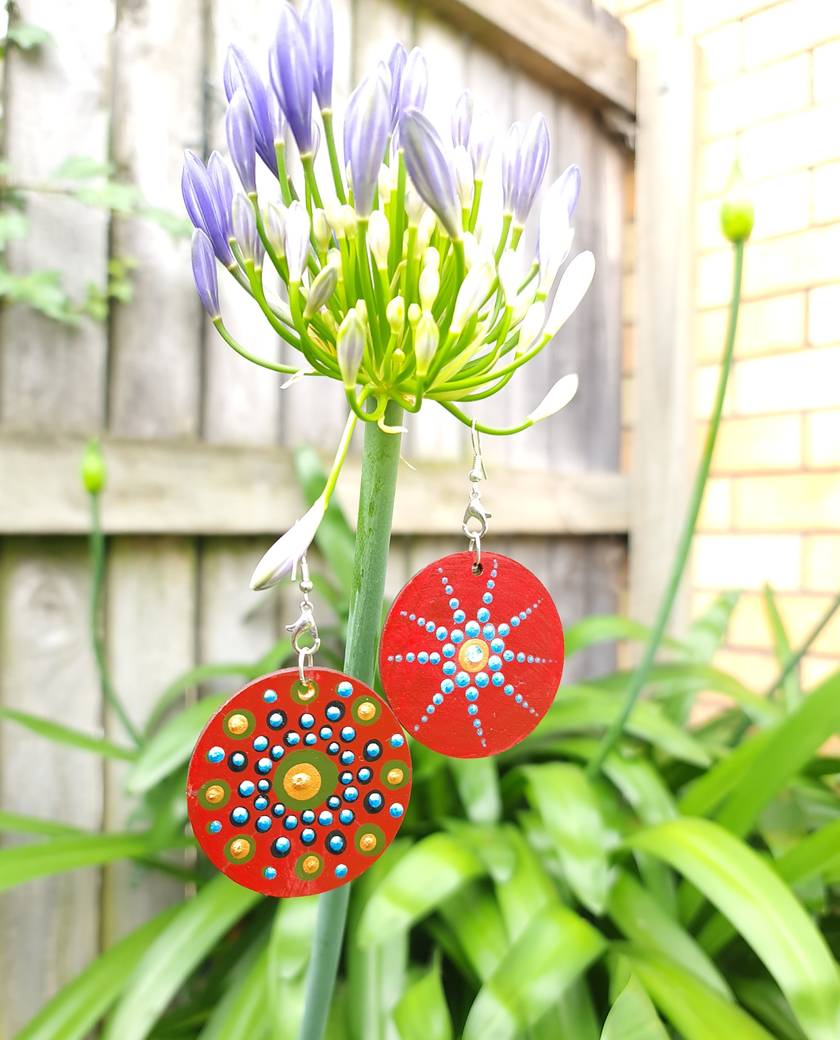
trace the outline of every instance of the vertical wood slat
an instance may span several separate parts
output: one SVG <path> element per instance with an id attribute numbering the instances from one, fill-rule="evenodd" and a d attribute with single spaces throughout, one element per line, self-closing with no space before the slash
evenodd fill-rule
<path id="1" fill-rule="evenodd" d="M 639 125 L 636 178 L 637 292 L 636 420 L 634 434 L 631 522 L 630 613 L 641 621 L 650 621 L 662 592 L 679 535 L 688 489 L 692 438 L 691 349 L 692 238 L 695 224 L 692 213 L 697 60 L 694 43 L 677 39 L 666 49 L 639 58 Z M 686 618 L 686 596 L 680 596 L 672 616 L 672 628 L 678 632 Z"/>
<path id="2" fill-rule="evenodd" d="M 102 708 L 93 670 L 87 631 L 89 585 L 86 546 L 76 540 L 25 540 L 7 541 L 0 551 L 0 701 L 93 731 L 101 730 Z M 54 39 L 35 59 L 11 47 L 5 61 L 5 158 L 23 183 L 40 184 L 66 159 L 80 153 L 104 163 L 108 157 L 110 29 L 114 18 L 113 0 L 75 0 L 57 6 L 49 0 L 19 0 L 20 20 L 47 28 Z M 4 307 L 0 316 L 0 427 L 93 432 L 103 423 L 106 380 L 106 334 L 103 326 L 84 319 L 77 329 L 61 326 L 22 307 Z M 99 948 L 99 873 L 90 871 L 37 881 L 0 897 L 0 1034 L 12 1036 L 52 994 L 96 955 Z M 102 825 L 103 779 L 101 763 L 88 753 L 63 748 L 23 731 L 3 727 L 0 795 L 5 808 L 95 829 Z M 89 282 L 104 288 L 108 250 L 108 214 L 58 197 L 34 194 L 27 196 L 28 237 L 9 244 L 6 260 L 11 270 L 21 274 L 40 269 L 57 270 L 73 299 L 84 299 Z M 2 836 L 3 845 L 20 840 Z"/>

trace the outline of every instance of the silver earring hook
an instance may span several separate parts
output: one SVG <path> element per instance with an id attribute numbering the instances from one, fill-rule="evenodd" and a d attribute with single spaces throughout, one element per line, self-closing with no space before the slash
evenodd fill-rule
<path id="1" fill-rule="evenodd" d="M 301 594 L 300 613 L 297 619 L 291 624 L 285 626 L 286 630 L 291 633 L 292 646 L 298 655 L 299 674 L 301 683 L 308 685 L 305 669 L 313 667 L 314 656 L 321 644 L 310 595 L 314 587 L 309 574 L 308 562 L 305 553 L 293 564 L 292 581 L 298 583 Z M 311 637 L 312 642 L 308 645 L 301 641 L 307 634 Z M 298 572 L 301 578 L 298 582 Z"/>
<path id="2" fill-rule="evenodd" d="M 479 432 L 474 419 L 471 428 L 471 438 L 474 458 L 472 467 L 468 475 L 470 483 L 469 499 L 463 518 L 462 528 L 474 553 L 473 573 L 477 574 L 481 573 L 481 540 L 487 530 L 487 521 L 492 515 L 485 509 L 480 497 L 479 482 L 487 477 L 482 456 Z"/>

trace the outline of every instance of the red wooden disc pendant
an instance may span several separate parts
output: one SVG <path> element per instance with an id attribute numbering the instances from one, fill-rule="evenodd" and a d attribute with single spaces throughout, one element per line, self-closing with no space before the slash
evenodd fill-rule
<path id="1" fill-rule="evenodd" d="M 235 882 L 266 895 L 284 897 L 310 895 L 333 889 L 358 877 L 383 853 L 401 826 L 411 791 L 411 763 L 406 738 L 390 707 L 366 685 L 337 671 L 320 668 L 309 669 L 304 684 L 296 668 L 282 670 L 255 680 L 231 697 L 211 719 L 198 739 L 190 764 L 187 789 L 189 819 L 197 840 L 215 866 Z"/>
<path id="2" fill-rule="evenodd" d="M 383 687 L 398 719 L 412 736 L 437 752 L 459 758 L 483 757 L 506 750 L 532 732 L 554 699 L 563 671 L 564 644 L 561 620 L 547 589 L 526 567 L 503 555 L 483 553 L 480 574 L 473 574 L 474 554 L 469 550 L 439 559 L 415 575 L 397 596 L 386 622 L 381 642 L 380 665 Z"/>

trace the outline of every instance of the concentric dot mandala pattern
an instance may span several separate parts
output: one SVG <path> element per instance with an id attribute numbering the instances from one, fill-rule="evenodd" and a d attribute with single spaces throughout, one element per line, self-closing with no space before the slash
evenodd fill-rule
<path id="1" fill-rule="evenodd" d="M 312 669 L 302 685 L 297 669 L 286 669 L 256 680 L 235 694 L 211 719 L 196 744 L 190 764 L 187 788 L 189 819 L 197 839 L 213 864 L 237 883 L 267 895 L 287 897 L 320 893 L 355 879 L 380 856 L 399 830 L 411 793 L 411 763 L 405 735 L 389 707 L 368 686 L 330 669 Z"/>
<path id="2" fill-rule="evenodd" d="M 563 633 L 559 615 L 547 590 L 529 570 L 510 558 L 497 554 L 483 556 L 481 574 L 472 574 L 473 554 L 465 551 L 440 559 L 419 572 L 398 595 L 385 624 L 380 651 L 380 664 L 383 686 L 396 716 L 411 735 L 437 752 L 467 759 L 501 752 L 524 738 L 537 724 L 551 704 L 561 680 L 563 665 Z"/>

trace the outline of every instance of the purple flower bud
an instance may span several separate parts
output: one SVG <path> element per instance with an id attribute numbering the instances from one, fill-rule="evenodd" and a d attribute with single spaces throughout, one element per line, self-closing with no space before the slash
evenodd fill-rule
<path id="1" fill-rule="evenodd" d="M 492 122 L 486 111 L 479 111 L 472 122 L 469 145 L 468 149 L 473 163 L 476 180 L 483 181 L 489 160 L 494 144 L 494 134 Z"/>
<path id="2" fill-rule="evenodd" d="M 208 172 L 201 160 L 192 152 L 186 151 L 181 181 L 182 193 L 187 212 L 194 226 L 204 231 L 211 243 L 216 256 L 226 266 L 230 266 L 235 262 L 228 242 L 230 228 L 230 211 L 225 209 L 225 200 L 220 198 Z"/>
<path id="3" fill-rule="evenodd" d="M 319 106 L 322 110 L 331 108 L 334 53 L 334 32 L 331 0 L 308 0 L 301 16 L 314 74 L 314 92 Z"/>
<path id="4" fill-rule="evenodd" d="M 227 161 L 219 152 L 213 150 L 207 165 L 208 173 L 223 217 L 224 227 L 228 238 L 230 236 L 231 226 L 231 215 L 234 190 L 233 180 Z"/>
<path id="5" fill-rule="evenodd" d="M 193 275 L 200 300 L 205 310 L 212 319 L 220 317 L 220 311 L 216 262 L 213 247 L 207 235 L 198 227 L 193 233 L 191 254 Z"/>
<path id="6" fill-rule="evenodd" d="M 505 137 L 502 155 L 502 173 L 503 205 L 505 214 L 513 214 L 513 198 L 519 176 L 519 167 L 523 129 L 523 124 L 517 121 L 512 124 Z"/>
<path id="7" fill-rule="evenodd" d="M 250 201 L 239 192 L 233 199 L 232 213 L 233 233 L 245 261 L 249 260 L 257 267 L 262 267 L 264 249 L 258 234 L 254 210 Z"/>
<path id="8" fill-rule="evenodd" d="M 237 88 L 229 104 L 225 120 L 225 127 L 228 149 L 234 166 L 242 184 L 249 193 L 256 193 L 256 156 L 254 127 L 251 110 L 244 92 L 241 88 Z"/>
<path id="9" fill-rule="evenodd" d="M 512 205 L 515 223 L 524 225 L 545 175 L 550 153 L 550 139 L 547 125 L 543 115 L 538 113 L 530 121 L 523 135 L 512 195 Z"/>
<path id="10" fill-rule="evenodd" d="M 228 101 L 231 101 L 237 89 L 242 89 L 250 107 L 255 137 L 256 150 L 265 164 L 273 173 L 277 173 L 276 157 L 274 148 L 275 128 L 269 101 L 274 98 L 273 91 L 269 91 L 248 57 L 238 47 L 230 46 L 226 58 L 223 76 L 225 93 Z M 274 108 L 279 109 L 275 99 Z"/>
<path id="11" fill-rule="evenodd" d="M 279 141 L 284 141 L 287 122 L 284 115 L 277 96 L 273 89 L 267 90 L 269 122 L 271 134 L 272 151 L 274 152 L 274 147 Z M 275 155 L 275 165 L 276 163 L 276 153 Z"/>
<path id="12" fill-rule="evenodd" d="M 401 142 L 405 152 L 405 160 L 408 173 L 418 193 L 438 217 L 452 238 L 459 238 L 461 234 L 460 211 L 453 169 L 440 138 L 431 122 L 417 109 L 412 108 L 405 111 L 401 120 L 400 128 Z"/>
<path id="13" fill-rule="evenodd" d="M 387 63 L 390 74 L 390 91 L 391 113 L 390 131 L 392 134 L 397 125 L 401 111 L 400 102 L 402 79 L 407 57 L 405 47 L 400 43 L 396 43 L 392 49 Z"/>
<path id="14" fill-rule="evenodd" d="M 460 96 L 452 113 L 451 130 L 453 146 L 461 146 L 468 150 L 469 146 L 474 110 L 474 99 L 470 90 L 465 90 Z"/>
<path id="15" fill-rule="evenodd" d="M 426 59 L 423 51 L 415 46 L 408 55 L 402 75 L 400 87 L 400 106 L 402 113 L 411 108 L 422 110 L 425 105 L 428 91 L 428 72 Z"/>
<path id="16" fill-rule="evenodd" d="M 345 160 L 349 168 L 355 208 L 359 216 L 368 216 L 371 212 L 379 171 L 384 157 L 390 124 L 390 98 L 384 82 L 378 72 L 374 72 L 361 82 L 351 96 L 347 106 L 344 125 L 344 150 Z"/>
<path id="17" fill-rule="evenodd" d="M 282 3 L 277 35 L 269 54 L 269 70 L 271 83 L 302 155 L 312 155 L 312 102 L 314 87 L 314 73 L 305 34 L 297 12 L 287 3 Z"/>

